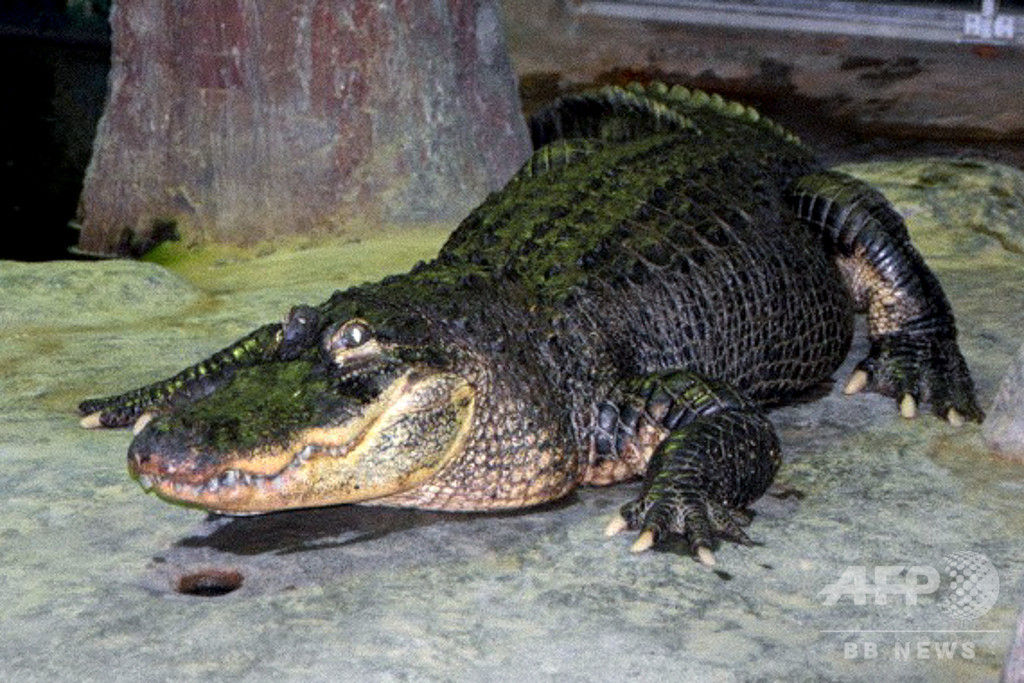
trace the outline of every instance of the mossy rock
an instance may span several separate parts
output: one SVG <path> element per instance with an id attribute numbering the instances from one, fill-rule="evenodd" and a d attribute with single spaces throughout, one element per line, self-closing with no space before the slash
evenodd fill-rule
<path id="1" fill-rule="evenodd" d="M 129 261 L 114 260 L 102 262 L 60 261 L 42 263 L 0 262 L 0 291 L 4 292 L 0 305 L 0 326 L 57 324 L 72 327 L 102 325 L 124 320 L 128 310 L 135 319 L 167 314 L 194 304 L 203 294 L 183 278 L 158 265 Z"/>

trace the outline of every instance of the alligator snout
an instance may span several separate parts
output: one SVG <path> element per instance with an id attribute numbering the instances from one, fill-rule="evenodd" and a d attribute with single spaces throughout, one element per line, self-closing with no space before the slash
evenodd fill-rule
<path id="1" fill-rule="evenodd" d="M 181 439 L 181 435 L 147 426 L 134 439 L 129 448 L 127 458 L 128 469 L 131 476 L 137 479 L 144 477 L 174 477 L 184 480 L 205 478 L 212 464 L 210 457 L 196 457 L 196 450 Z"/>
<path id="2" fill-rule="evenodd" d="M 128 455 L 128 460 L 129 470 L 134 474 L 141 468 L 147 465 L 151 459 L 149 453 L 140 451 L 130 447 Z"/>

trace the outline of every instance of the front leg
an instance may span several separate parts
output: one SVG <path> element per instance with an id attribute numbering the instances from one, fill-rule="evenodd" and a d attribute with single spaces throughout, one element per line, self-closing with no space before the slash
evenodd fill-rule
<path id="1" fill-rule="evenodd" d="M 867 358 L 861 361 L 844 389 L 848 395 L 869 388 L 898 399 L 903 416 L 914 417 L 919 402 L 929 402 L 934 412 L 955 425 L 967 420 L 981 422 L 984 416 L 976 401 L 973 383 L 957 343 L 957 333 L 951 309 L 938 281 L 910 241 L 903 219 L 879 192 L 862 181 L 842 173 L 831 171 L 801 177 L 792 189 L 791 202 L 799 217 L 822 230 L 833 250 L 856 303 L 867 312 L 871 349 Z"/>
<path id="2" fill-rule="evenodd" d="M 136 434 L 154 414 L 168 410 L 176 404 L 191 402 L 211 393 L 220 385 L 228 381 L 235 370 L 272 359 L 290 360 L 296 357 L 317 341 L 322 327 L 322 316 L 318 310 L 309 306 L 301 305 L 292 308 L 283 323 L 265 325 L 202 361 L 183 370 L 172 377 L 117 395 L 82 401 L 77 408 L 83 416 L 80 424 L 87 428 L 114 428 L 135 425 Z"/>
<path id="3" fill-rule="evenodd" d="M 741 527 L 750 520 L 744 508 L 767 491 L 781 462 L 779 443 L 772 424 L 756 405 L 726 385 L 704 379 L 693 373 L 682 371 L 657 374 L 625 384 L 617 390 L 618 399 L 599 406 L 599 429 L 594 448 L 611 462 L 620 459 L 636 463 L 638 451 L 650 451 L 650 432 L 657 432 L 664 436 L 647 461 L 644 487 L 638 499 L 621 507 L 620 515 L 609 524 L 606 533 L 611 536 L 626 529 L 641 531 L 631 550 L 641 552 L 677 533 L 685 538 L 693 554 L 704 564 L 714 564 L 713 549 L 718 538 L 750 545 Z"/>

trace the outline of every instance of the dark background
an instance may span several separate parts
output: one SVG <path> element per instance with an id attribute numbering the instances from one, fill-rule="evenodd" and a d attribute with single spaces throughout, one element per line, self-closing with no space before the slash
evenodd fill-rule
<path id="1" fill-rule="evenodd" d="M 74 218 L 82 180 L 90 156 L 92 140 L 105 98 L 110 48 L 107 22 L 108 0 L 69 7 L 67 2 L 39 0 L 32 2 L 0 2 L 0 61 L 3 81 L 0 127 L 0 221 L 5 238 L 0 241 L 0 259 L 45 260 L 73 257 L 67 249 L 77 241 L 77 233 L 67 225 Z"/>
<path id="2" fill-rule="evenodd" d="M 21 1 L 0 0 L 0 62 L 4 81 L 0 112 L 0 221 L 5 237 L 0 243 L 0 259 L 36 261 L 77 257 L 70 249 L 77 241 L 77 232 L 68 224 L 74 221 L 82 180 L 89 160 L 92 140 L 104 105 L 110 56 L 109 30 L 107 24 L 110 0 L 51 0 Z M 812 122 L 801 121 L 800 112 L 769 112 L 779 121 L 790 126 L 819 148 L 822 141 L 845 150 L 824 150 L 826 159 L 838 156 L 851 161 L 886 148 L 883 140 L 865 148 L 864 141 L 837 137 L 834 128 L 816 137 Z M 918 1 L 903 4 L 952 5 L 974 12 L 981 4 L 976 0 L 930 3 Z M 1001 9 L 1022 9 L 1024 0 L 1001 2 Z"/>

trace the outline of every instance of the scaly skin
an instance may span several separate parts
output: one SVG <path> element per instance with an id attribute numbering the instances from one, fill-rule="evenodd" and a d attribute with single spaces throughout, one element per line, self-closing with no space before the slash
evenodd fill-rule
<path id="1" fill-rule="evenodd" d="M 848 352 L 855 306 L 867 308 L 873 348 L 847 389 L 873 388 L 898 397 L 907 416 L 924 400 L 950 421 L 981 420 L 969 374 L 957 348 L 952 314 L 936 280 L 907 239 L 901 220 L 880 195 L 852 178 L 822 170 L 795 138 L 748 108 L 701 93 L 657 85 L 596 91 L 562 99 L 531 121 L 537 152 L 512 181 L 466 217 L 435 260 L 400 276 L 338 292 L 318 307 L 296 306 L 282 324 L 269 325 L 169 380 L 80 406 L 86 426 L 137 426 L 128 468 L 144 487 L 171 501 L 234 514 L 356 502 L 452 510 L 487 510 L 527 506 L 558 498 L 582 483 L 604 484 L 644 475 L 645 488 L 608 530 L 637 529 L 636 551 L 681 533 L 698 559 L 710 563 L 717 538 L 746 542 L 744 508 L 767 489 L 780 463 L 778 441 L 762 409 L 829 377 Z"/>

